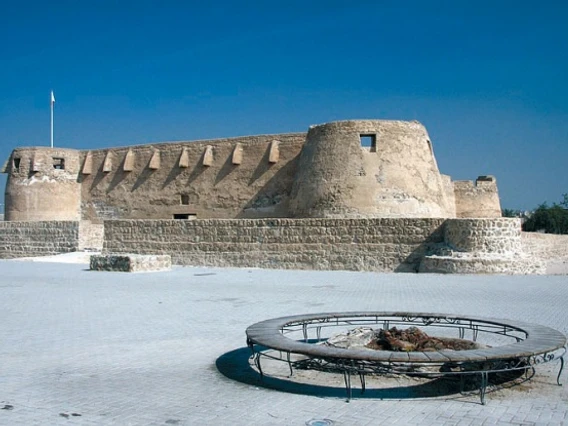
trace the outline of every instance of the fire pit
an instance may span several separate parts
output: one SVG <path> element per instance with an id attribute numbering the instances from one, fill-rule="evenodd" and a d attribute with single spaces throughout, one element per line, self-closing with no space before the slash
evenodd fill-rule
<path id="1" fill-rule="evenodd" d="M 292 376 L 294 368 L 310 369 L 325 372 L 339 372 L 343 374 L 348 400 L 352 397 L 351 377 L 358 374 L 363 392 L 365 391 L 365 375 L 406 374 L 415 371 L 432 378 L 449 376 L 478 377 L 480 401 L 484 404 L 489 375 L 495 373 L 536 370 L 534 366 L 559 359 L 560 369 L 556 380 L 559 385 L 564 363 L 563 357 L 566 351 L 566 336 L 551 328 L 524 322 L 444 314 L 397 312 L 345 312 L 302 315 L 272 319 L 256 323 L 246 329 L 247 343 L 251 350 L 253 360 L 262 378 L 264 374 L 261 363 L 262 356 L 287 362 Z M 396 327 L 405 330 L 417 325 L 445 334 L 457 332 L 457 338 L 463 340 L 467 334 L 475 343 L 481 335 L 500 342 L 492 347 L 478 346 L 472 349 L 458 350 L 441 349 L 434 347 L 424 351 L 409 347 L 404 350 L 371 350 L 367 348 L 345 347 L 324 343 L 339 332 L 348 332 L 357 327 L 371 327 L 386 330 Z M 292 355 L 301 355 L 301 359 L 292 359 Z"/>

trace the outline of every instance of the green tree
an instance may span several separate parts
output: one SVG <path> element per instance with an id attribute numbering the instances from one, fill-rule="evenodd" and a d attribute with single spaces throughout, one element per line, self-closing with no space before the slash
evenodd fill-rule
<path id="1" fill-rule="evenodd" d="M 541 232 L 557 234 L 568 234 L 568 209 L 564 208 L 563 206 L 568 200 L 565 193 L 564 200 L 561 204 L 554 204 L 550 207 L 545 203 L 541 204 L 523 224 L 523 230 L 529 232 Z"/>
<path id="2" fill-rule="evenodd" d="M 510 218 L 519 217 L 519 211 L 512 209 L 508 209 L 504 208 L 506 209 L 502 209 L 502 217 Z"/>

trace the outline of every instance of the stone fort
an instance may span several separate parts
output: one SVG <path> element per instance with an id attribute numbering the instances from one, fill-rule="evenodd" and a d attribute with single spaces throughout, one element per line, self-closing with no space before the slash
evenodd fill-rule
<path id="1" fill-rule="evenodd" d="M 496 180 L 491 176 L 480 176 L 474 181 L 454 181 L 439 171 L 426 127 L 416 121 L 354 120 L 313 125 L 306 132 L 185 142 L 173 142 L 94 150 L 38 147 L 15 148 L 2 170 L 8 174 L 5 196 L 5 220 L 0 231 L 0 257 L 12 257 L 78 250 L 89 248 L 115 253 L 170 254 L 175 264 L 196 265 L 391 271 L 486 272 L 524 273 L 539 271 L 538 264 L 517 261 L 523 250 L 519 220 L 502 218 Z"/>

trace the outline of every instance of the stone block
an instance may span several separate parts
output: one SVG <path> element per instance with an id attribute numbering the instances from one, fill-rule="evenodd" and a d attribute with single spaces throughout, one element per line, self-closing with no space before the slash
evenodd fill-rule
<path id="1" fill-rule="evenodd" d="M 242 162 L 243 155 L 243 151 L 242 144 L 238 143 L 237 143 L 233 151 L 232 156 L 232 164 L 236 165 L 240 165 Z"/>
<path id="2" fill-rule="evenodd" d="M 179 168 L 188 168 L 189 166 L 189 157 L 188 153 L 187 148 L 183 148 L 180 156 L 179 163 Z"/>
<path id="3" fill-rule="evenodd" d="M 152 170 L 158 170 L 160 167 L 161 163 L 160 152 L 159 150 L 155 150 L 153 153 L 153 154 L 149 163 L 149 168 Z"/>
<path id="4" fill-rule="evenodd" d="M 113 162 L 112 155 L 111 151 L 109 151 L 106 156 L 103 165 L 103 172 L 106 173 L 111 172 L 113 168 Z"/>
<path id="5" fill-rule="evenodd" d="M 90 258 L 90 269 L 97 271 L 137 272 L 146 272 L 171 270 L 171 255 L 152 255 L 130 254 L 106 254 L 104 255 L 92 255 Z"/>
<path id="6" fill-rule="evenodd" d="M 32 172 L 39 172 L 41 169 L 41 161 L 38 159 L 34 157 L 32 160 L 32 166 L 31 168 Z"/>
<path id="7" fill-rule="evenodd" d="M 269 163 L 277 163 L 279 160 L 279 141 L 273 140 L 270 145 L 269 156 Z"/>
<path id="8" fill-rule="evenodd" d="M 134 170 L 135 159 L 135 155 L 133 151 L 129 149 L 125 157 L 123 168 L 123 171 L 128 172 L 130 172 Z"/>
<path id="9" fill-rule="evenodd" d="M 86 156 L 85 159 L 83 166 L 82 172 L 85 176 L 86 175 L 92 174 L 92 164 L 93 162 L 92 157 L 92 153 L 89 151 Z"/>
<path id="10" fill-rule="evenodd" d="M 204 166 L 208 167 L 213 165 L 213 149 L 211 145 L 207 145 L 203 157 L 203 166 Z"/>

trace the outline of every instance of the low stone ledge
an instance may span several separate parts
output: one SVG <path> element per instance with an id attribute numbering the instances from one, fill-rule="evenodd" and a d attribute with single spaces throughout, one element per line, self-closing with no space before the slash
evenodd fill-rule
<path id="1" fill-rule="evenodd" d="M 99 271 L 139 272 L 161 271 L 170 270 L 172 264 L 170 255 L 151 255 L 129 254 L 108 254 L 104 255 L 94 255 L 90 256 L 90 270 Z"/>
<path id="2" fill-rule="evenodd" d="M 425 256 L 420 263 L 419 273 L 440 273 L 463 274 L 506 274 L 513 275 L 546 274 L 545 263 L 525 256 L 513 257 L 481 256 L 437 256 Z"/>

